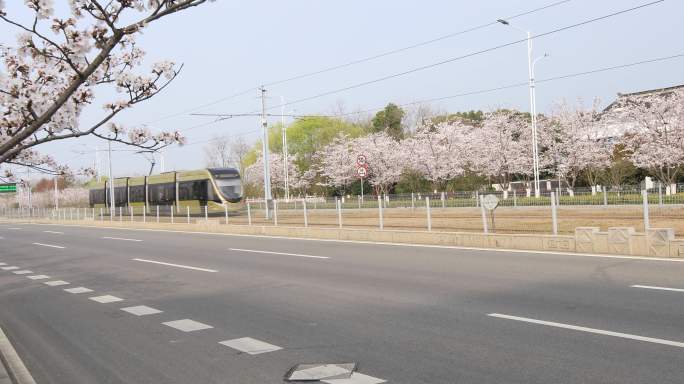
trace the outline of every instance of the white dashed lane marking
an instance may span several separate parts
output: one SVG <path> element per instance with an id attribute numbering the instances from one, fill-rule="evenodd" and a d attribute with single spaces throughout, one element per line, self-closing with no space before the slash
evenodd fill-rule
<path id="1" fill-rule="evenodd" d="M 43 283 L 49 286 L 59 286 L 71 284 L 68 282 L 60 280 L 55 280 L 57 281 L 50 281 Z"/>
<path id="2" fill-rule="evenodd" d="M 136 261 L 149 263 L 161 265 L 174 267 L 193 270 L 207 272 L 215 273 L 219 271 L 211 269 L 190 266 L 170 263 L 163 262 L 145 259 L 135 258 L 134 257 L 133 261 Z"/>
<path id="3" fill-rule="evenodd" d="M 381 379 L 359 373 L 355 372 L 349 378 L 343 379 L 339 379 L 321 380 L 321 382 L 329 384 L 376 384 L 385 383 L 386 380 Z"/>
<path id="4" fill-rule="evenodd" d="M 50 277 L 46 275 L 33 275 L 31 276 L 25 276 L 29 279 L 34 280 L 49 279 Z"/>
<path id="5" fill-rule="evenodd" d="M 14 270 L 19 269 L 19 267 L 13 266 L 5 266 L 7 267 L 2 267 L 1 269 L 6 271 L 10 271 Z"/>
<path id="6" fill-rule="evenodd" d="M 26 270 L 18 270 L 20 271 L 15 271 L 12 273 L 19 275 L 32 274 L 33 272 L 34 271 Z"/>
<path id="7" fill-rule="evenodd" d="M 10 227 L 6 229 L 10 230 L 22 230 L 22 228 L 16 227 Z"/>
<path id="8" fill-rule="evenodd" d="M 132 314 L 138 316 L 144 316 L 162 313 L 163 311 L 152 308 L 147 306 L 141 305 L 142 306 L 137 306 L 131 307 L 121 308 L 121 310 Z"/>
<path id="9" fill-rule="evenodd" d="M 47 244 L 41 243 L 33 243 L 33 245 L 35 245 L 45 247 L 61 249 L 63 249 L 66 247 L 60 246 Z"/>
<path id="10" fill-rule="evenodd" d="M 635 288 L 637 288 L 653 290 L 658 290 L 676 292 L 684 292 L 684 289 L 677 288 L 661 287 L 655 286 L 637 285 L 633 285 L 630 287 Z"/>
<path id="11" fill-rule="evenodd" d="M 102 296 L 90 297 L 89 299 L 96 302 L 104 304 L 115 302 L 123 301 L 123 299 L 110 295 L 104 295 Z"/>
<path id="12" fill-rule="evenodd" d="M 321 259 L 329 259 L 330 257 L 323 256 L 307 255 L 303 254 L 289 253 L 278 252 L 268 251 L 254 250 L 242 249 L 230 248 L 231 251 L 254 253 L 268 254 L 279 255 L 308 258 Z"/>
<path id="13" fill-rule="evenodd" d="M 8 265 L 6 263 L 2 262 L 0 262 L 0 266 L 3 266 Z"/>
<path id="14" fill-rule="evenodd" d="M 492 313 L 487 316 L 498 318 L 517 321 L 546 326 L 566 329 L 601 335 L 609 336 L 646 342 L 684 348 L 684 342 L 680 342 L 629 334 L 610 331 L 566 324 L 546 321 L 528 318 L 514 316 L 502 314 Z"/>
<path id="15" fill-rule="evenodd" d="M 49 231 L 45 230 L 47 231 L 43 231 L 44 233 L 53 234 L 64 234 L 63 232 L 55 231 Z"/>
<path id="16" fill-rule="evenodd" d="M 85 287 L 75 287 L 77 288 L 72 288 L 64 289 L 66 292 L 74 294 L 86 293 L 93 292 L 93 290 Z"/>
<path id="17" fill-rule="evenodd" d="M 180 320 L 172 321 L 161 323 L 168 326 L 179 330 L 185 332 L 190 332 L 208 329 L 213 328 L 212 326 L 188 319 L 184 319 Z"/>
<path id="18" fill-rule="evenodd" d="M 282 348 L 265 342 L 248 337 L 236 339 L 222 341 L 218 343 L 227 346 L 231 348 L 247 354 L 254 355 L 276 351 L 282 349 Z"/>
<path id="19" fill-rule="evenodd" d="M 113 240 L 123 241 L 134 242 L 141 242 L 144 240 L 134 239 L 125 238 L 111 237 L 102 237 L 102 239 Z"/>

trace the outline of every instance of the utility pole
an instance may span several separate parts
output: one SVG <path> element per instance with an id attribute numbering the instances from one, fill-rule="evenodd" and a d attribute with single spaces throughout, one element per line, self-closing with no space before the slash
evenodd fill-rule
<path id="1" fill-rule="evenodd" d="M 27 176 L 28 196 L 28 204 L 29 212 L 32 208 L 31 181 L 30 182 L 31 171 L 30 173 L 31 168 L 29 167 L 27 167 Z"/>
<path id="2" fill-rule="evenodd" d="M 270 215 L 269 204 L 272 199 L 270 174 L 269 153 L 268 133 L 266 115 L 266 106 L 265 102 L 266 96 L 266 90 L 263 86 L 259 89 L 261 90 L 262 112 L 261 118 L 262 126 L 262 145 L 264 169 L 264 188 L 265 210 L 265 215 L 267 219 L 270 219 Z"/>
<path id="3" fill-rule="evenodd" d="M 54 179 L 54 197 L 55 209 L 58 210 L 59 208 L 59 204 L 58 185 L 58 175 L 56 175 Z"/>
<path id="4" fill-rule="evenodd" d="M 287 144 L 287 137 L 285 121 L 285 101 L 283 96 L 281 96 L 281 114 L 282 136 L 282 142 L 284 177 L 285 199 L 289 202 L 289 154 Z"/>
<path id="5" fill-rule="evenodd" d="M 101 182 L 101 168 L 99 154 L 99 146 L 95 146 L 95 164 L 96 178 L 97 182 Z"/>
<path id="6" fill-rule="evenodd" d="M 108 154 L 109 174 L 109 178 L 110 204 L 110 218 L 113 220 L 115 213 L 115 209 L 114 186 L 114 182 L 112 170 L 112 161 L 111 142 L 112 141 L 108 140 Z"/>

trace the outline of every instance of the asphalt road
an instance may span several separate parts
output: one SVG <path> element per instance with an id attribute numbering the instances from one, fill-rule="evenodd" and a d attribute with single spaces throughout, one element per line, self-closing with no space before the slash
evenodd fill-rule
<path id="1" fill-rule="evenodd" d="M 39 384 L 146 383 L 225 383 L 248 384 L 282 383 L 285 373 L 295 364 L 358 362 L 358 373 L 347 380 L 330 380 L 330 384 L 409 383 L 682 383 L 684 379 L 684 262 L 653 260 L 374 244 L 27 224 L 0 224 L 0 309 L 0 323 Z M 130 310 L 162 311 L 138 316 L 120 308 L 147 306 Z M 69 284 L 47 286 L 55 280 Z"/>

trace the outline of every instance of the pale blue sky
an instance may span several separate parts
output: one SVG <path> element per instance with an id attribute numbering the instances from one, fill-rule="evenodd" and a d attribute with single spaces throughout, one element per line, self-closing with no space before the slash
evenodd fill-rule
<path id="1" fill-rule="evenodd" d="M 148 52 L 148 59 L 168 58 L 186 64 L 182 74 L 164 93 L 122 115 L 117 121 L 130 125 L 145 123 L 156 129 L 181 130 L 210 121 L 206 118 L 184 115 L 160 119 L 259 85 L 377 54 L 466 29 L 554 2 L 550 0 L 463 1 L 451 0 L 351 0 L 343 1 L 301 0 L 243 0 L 239 1 L 219 0 L 164 20 L 146 31 L 139 41 Z M 538 79 L 682 53 L 684 1 L 668 0 L 657 5 L 536 40 L 534 44 L 535 55 L 548 53 L 552 56 L 537 65 Z M 287 107 L 301 113 L 328 113 L 340 103 L 349 111 L 379 107 L 389 102 L 403 103 L 485 89 L 525 81 L 527 76 L 526 47 L 520 44 L 398 78 Z M 359 65 L 269 88 L 270 105 L 278 104 L 282 95 L 287 100 L 294 100 L 455 57 L 522 38 L 523 34 L 509 27 L 496 25 Z M 619 93 L 684 84 L 683 58 L 671 61 L 583 77 L 540 84 L 538 88 L 538 110 L 545 113 L 556 101 L 600 98 L 607 104 Z M 556 7 L 516 19 L 516 26 L 540 33 L 647 2 L 643 0 L 574 0 Z M 489 109 L 502 106 L 529 110 L 529 91 L 525 87 L 436 102 L 434 108 L 452 112 L 474 109 Z M 208 139 L 217 134 L 243 135 L 249 141 L 256 140 L 259 123 L 257 118 L 241 118 L 186 131 L 190 144 Z M 52 144 L 41 149 L 75 168 L 92 164 L 94 153 L 79 154 L 73 151 L 92 150 L 98 143 L 94 138 Z M 201 144 L 166 150 L 167 170 L 203 167 L 204 161 Z M 197 112 L 244 113 L 260 108 L 255 92 L 202 109 Z M 143 174 L 149 166 L 145 158 L 124 152 L 116 152 L 114 175 Z M 15 34 L 2 25 L 2 41 L 7 43 Z M 11 0 L 10 13 L 23 2 Z M 83 118 L 87 121 L 95 116 L 90 110 Z"/>

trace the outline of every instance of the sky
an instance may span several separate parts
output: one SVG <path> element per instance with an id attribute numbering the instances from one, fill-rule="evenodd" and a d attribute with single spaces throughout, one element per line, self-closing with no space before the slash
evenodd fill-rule
<path id="1" fill-rule="evenodd" d="M 246 114 L 260 110 L 259 92 L 255 89 L 235 98 L 229 96 L 266 84 L 391 51 L 462 31 L 557 2 L 558 0 L 501 0 L 479 1 L 443 0 L 354 0 L 338 1 L 306 0 L 220 0 L 168 17 L 147 29 L 137 42 L 147 53 L 147 63 L 169 58 L 185 66 L 180 75 L 164 92 L 120 115 L 115 121 L 130 127 L 144 124 L 155 130 L 181 130 L 189 143 L 164 150 L 165 170 L 204 168 L 204 143 L 217 135 L 230 135 L 254 142 L 259 138 L 260 120 L 254 116 L 214 122 L 213 117 L 195 116 L 190 113 Z M 524 39 L 526 30 L 539 34 L 650 2 L 646 0 L 573 0 L 510 21 L 521 31 L 498 23 L 342 69 L 268 87 L 267 106 L 274 106 L 381 78 Z M 537 80 L 684 53 L 683 0 L 668 0 L 648 7 L 532 40 L 534 57 L 550 55 L 536 64 Z M 413 73 L 284 107 L 287 114 L 330 114 L 341 109 L 347 112 L 378 109 L 390 102 L 401 104 L 506 86 L 527 81 L 527 48 L 522 42 Z M 544 82 L 537 85 L 537 110 L 546 114 L 560 101 L 591 103 L 596 96 L 607 106 L 617 94 L 684 84 L 684 57 L 660 62 L 563 80 Z M 428 103 L 432 109 L 442 111 L 489 110 L 504 107 L 529 111 L 529 89 L 523 87 L 459 97 Z M 39 149 L 75 169 L 94 165 L 97 147 L 103 172 L 106 168 L 106 143 L 92 137 L 47 144 Z M 118 144 L 113 146 L 112 162 L 114 177 L 147 174 L 150 161 Z M 82 115 L 84 127 L 100 115 L 104 97 Z M 12 44 L 17 31 L 0 24 L 0 43 Z M 9 14 L 25 12 L 22 0 L 11 0 L 7 9 Z M 269 123 L 281 121 L 276 116 Z M 270 113 L 281 113 L 276 107 Z"/>

